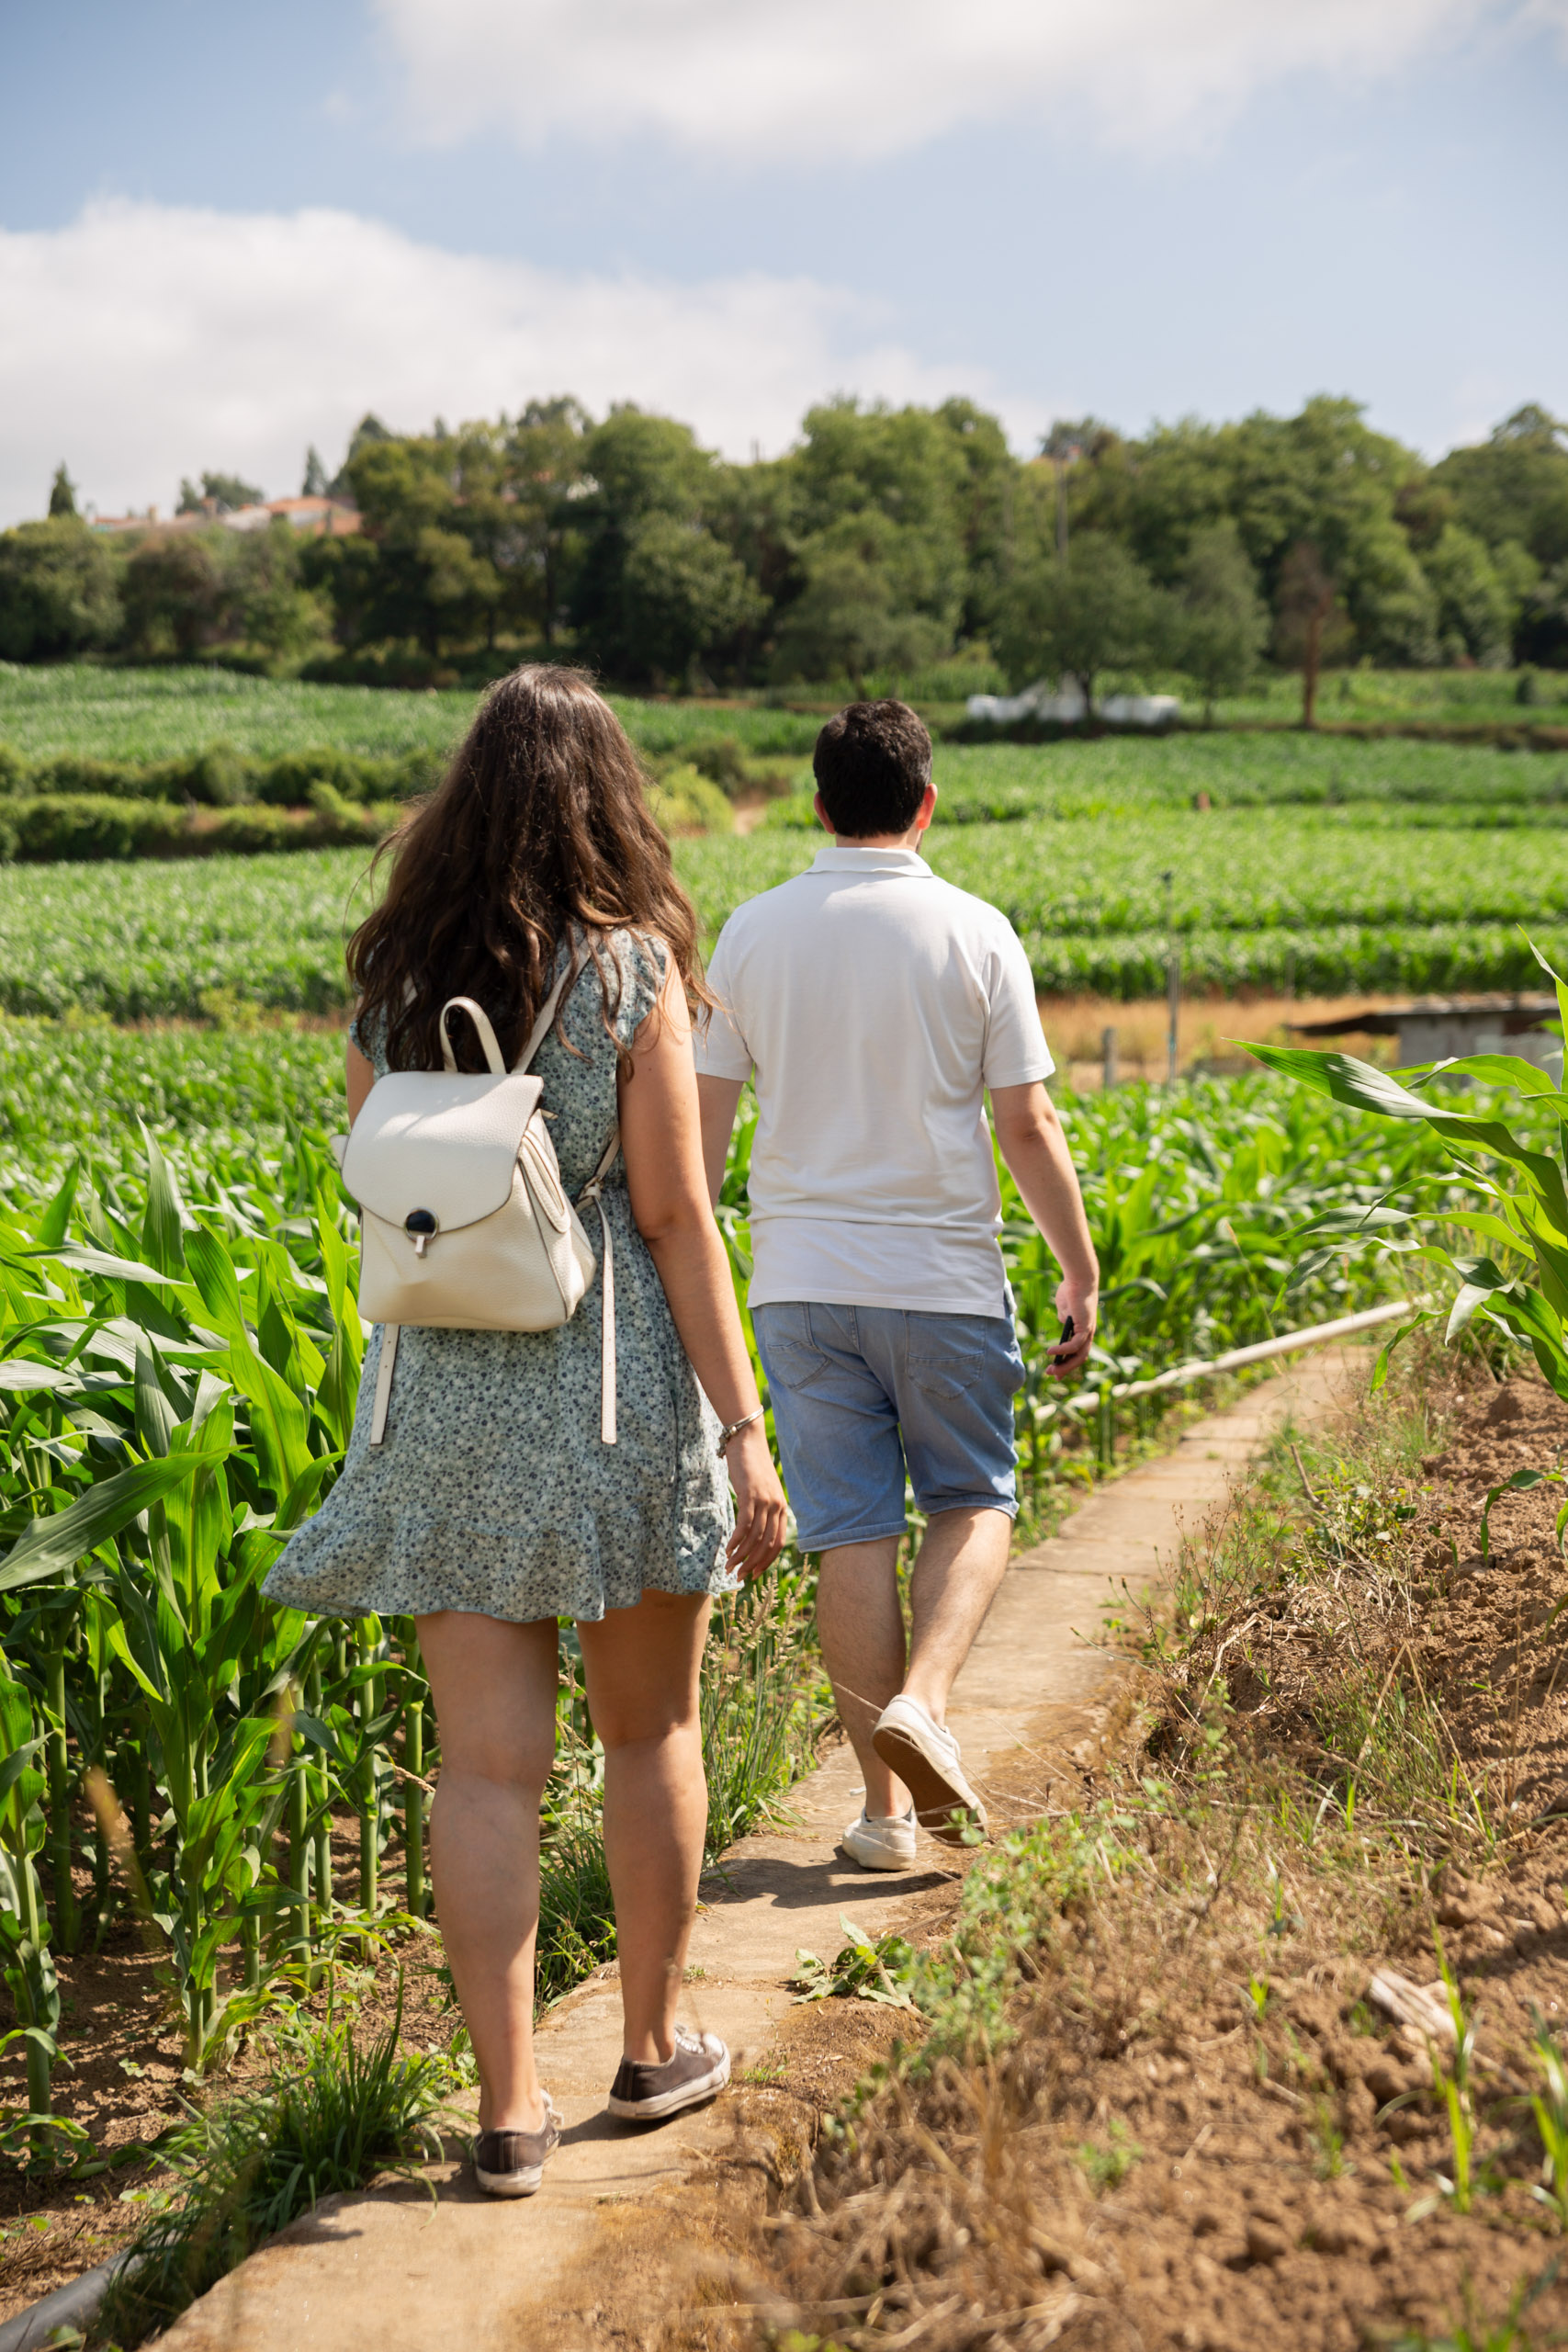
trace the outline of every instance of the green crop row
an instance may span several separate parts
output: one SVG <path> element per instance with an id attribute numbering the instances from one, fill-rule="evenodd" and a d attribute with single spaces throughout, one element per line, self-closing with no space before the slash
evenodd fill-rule
<path id="1" fill-rule="evenodd" d="M 1159 989 L 1173 934 L 1191 987 L 1279 986 L 1330 994 L 1348 988 L 1512 987 L 1534 982 L 1517 924 L 1555 942 L 1568 915 L 1568 845 L 1560 832 L 1517 829 L 1488 840 L 1483 861 L 1470 832 L 1359 826 L 1351 812 L 1184 815 L 1156 810 L 1121 823 L 1084 820 L 935 831 L 929 854 L 943 876 L 1001 907 L 1024 939 L 1041 987 L 1137 996 Z M 368 905 L 364 849 L 164 865 L 15 867 L 0 876 L 0 1011 L 58 1016 L 85 1009 L 122 1020 L 198 1015 L 238 1003 L 326 1013 L 344 1006 L 344 942 Z M 676 843 L 676 864 L 711 937 L 739 903 L 804 869 L 814 852 L 811 837 L 763 829 L 747 837 L 712 836 Z"/>
<path id="2" fill-rule="evenodd" d="M 216 743 L 231 756 L 265 763 L 296 757 L 316 760 L 324 745 L 352 759 L 385 763 L 416 755 L 433 768 L 448 753 L 471 718 L 479 697 L 470 689 L 414 691 L 269 680 L 209 667 L 122 668 L 80 663 L 41 666 L 0 664 L 0 741 L 28 767 L 62 758 L 115 763 L 200 762 Z M 613 695 L 611 700 L 637 743 L 650 753 L 670 753 L 730 736 L 753 757 L 794 757 L 809 752 L 821 719 L 768 707 L 656 702 Z"/>

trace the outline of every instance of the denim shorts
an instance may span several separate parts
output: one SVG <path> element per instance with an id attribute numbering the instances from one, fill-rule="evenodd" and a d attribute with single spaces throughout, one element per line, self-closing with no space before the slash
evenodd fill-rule
<path id="1" fill-rule="evenodd" d="M 991 1508 L 1017 1514 L 1013 1400 L 1025 1374 L 1010 1317 L 906 1311 L 891 1308 L 788 1302 L 754 1307 L 752 1319 L 768 1382 L 785 1482 L 803 1552 L 902 1534 L 906 1526 L 906 1469 L 919 1508 L 927 1517 L 956 1509 Z"/>

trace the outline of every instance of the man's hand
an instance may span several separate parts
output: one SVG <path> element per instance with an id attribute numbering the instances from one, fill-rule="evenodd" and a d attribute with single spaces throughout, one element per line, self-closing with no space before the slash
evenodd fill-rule
<path id="1" fill-rule="evenodd" d="M 1072 1324 L 1072 1336 L 1052 1351 L 1051 1366 L 1055 1377 L 1066 1379 L 1083 1368 L 1095 1336 L 1098 1310 L 1098 1290 L 1064 1280 L 1057 1287 L 1055 1304 L 1065 1328 L 1069 1318 Z"/>

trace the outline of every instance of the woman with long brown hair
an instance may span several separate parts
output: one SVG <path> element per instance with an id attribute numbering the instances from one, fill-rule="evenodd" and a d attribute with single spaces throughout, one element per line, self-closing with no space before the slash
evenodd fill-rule
<path id="1" fill-rule="evenodd" d="M 481 2188 L 515 2196 L 536 2189 L 561 2122 L 536 2072 L 532 2024 L 541 1796 L 554 1759 L 559 1619 L 576 1620 L 592 1720 L 604 1748 L 604 1837 L 616 1916 L 626 2043 L 610 2109 L 626 2118 L 659 2119 L 711 2097 L 728 2076 L 723 2042 L 675 2022 L 707 1815 L 698 1716 L 698 1671 L 711 1595 L 766 1568 L 783 1545 L 785 1511 L 703 1169 L 690 1029 L 708 1000 L 697 967 L 694 916 L 645 802 L 636 755 L 614 714 L 581 673 L 543 664 L 520 669 L 491 690 L 439 788 L 394 837 L 389 888 L 348 949 L 358 1004 L 346 1062 L 351 1122 L 380 1073 L 441 1069 L 440 1009 L 456 995 L 482 1006 L 511 1069 L 560 974 L 570 975 L 551 1029 L 533 1061 L 568 1195 L 590 1184 L 618 1120 L 622 1148 L 600 1194 L 613 1246 L 616 1430 L 601 1431 L 601 1254 L 594 1287 L 574 1317 L 547 1331 L 403 1329 L 379 1443 L 370 1442 L 383 1332 L 368 1347 L 355 1429 L 338 1485 L 278 1559 L 266 1588 L 282 1603 L 319 1612 L 414 1616 L 440 1727 L 442 1767 L 430 1832 L 439 1923 L 479 2069 L 480 2109 L 474 2159 Z M 460 1066 L 483 1067 L 469 1024 L 452 1023 Z"/>

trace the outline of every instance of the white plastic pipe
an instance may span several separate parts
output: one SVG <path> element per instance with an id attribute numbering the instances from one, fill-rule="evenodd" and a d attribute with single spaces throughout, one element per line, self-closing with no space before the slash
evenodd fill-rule
<path id="1" fill-rule="evenodd" d="M 1190 1362 L 1149 1379 L 1113 1386 L 1109 1393 L 1115 1399 L 1138 1396 L 1180 1385 L 1208 1375 L 1220 1374 L 1368 1330 L 1414 1311 L 1412 1301 L 1402 1299 L 1320 1325 L 1292 1331 L 1261 1342 L 1225 1352 L 1213 1360 Z"/>

